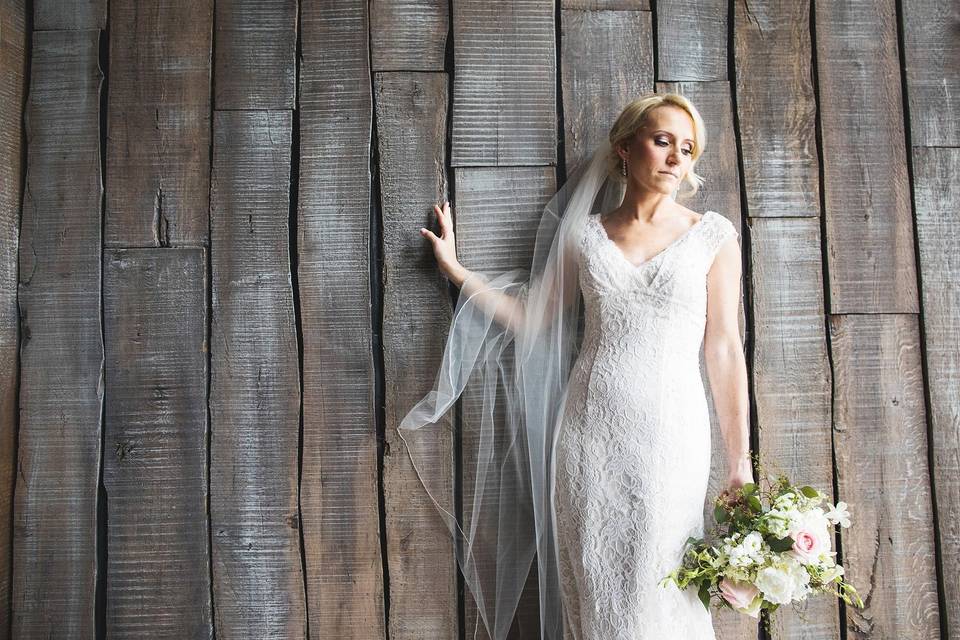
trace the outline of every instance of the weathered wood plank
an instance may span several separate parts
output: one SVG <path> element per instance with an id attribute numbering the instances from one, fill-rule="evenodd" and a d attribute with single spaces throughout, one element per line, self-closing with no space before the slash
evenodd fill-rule
<path id="1" fill-rule="evenodd" d="M 297 0 L 221 0 L 216 2 L 215 95 L 215 109 L 291 109 L 295 107 L 296 91 L 296 78 Z"/>
<path id="2" fill-rule="evenodd" d="M 98 31 L 36 31 L 33 36 L 31 81 L 24 126 L 28 132 L 27 172 L 20 243 L 19 296 L 21 330 L 20 417 L 17 483 L 14 508 L 12 602 L 14 638 L 57 637 L 92 639 L 95 634 L 95 595 L 97 564 L 97 500 L 103 393 L 103 347 L 100 314 L 102 176 L 100 170 L 99 105 L 102 76 L 98 67 Z"/>
<path id="3" fill-rule="evenodd" d="M 109 637 L 126 638 L 149 636 L 212 639 L 207 506 L 207 300 L 204 250 L 199 248 L 177 249 L 118 249 L 104 252 L 104 332 L 106 347 L 106 401 L 103 482 L 108 498 L 108 555 L 106 601 L 106 632 Z"/>
<path id="4" fill-rule="evenodd" d="M 841 530 L 844 575 L 859 589 L 866 608 L 846 607 L 847 637 L 916 640 L 939 637 L 939 621 L 924 403 L 917 316 L 911 315 L 876 315 L 831 316 L 830 333 L 834 366 L 834 436 L 839 499 L 849 504 L 853 527 Z"/>
<path id="5" fill-rule="evenodd" d="M 854 0 L 843 3 L 815 3 L 817 69 L 819 78 L 827 248 L 831 313 L 917 312 L 918 305 L 910 199 L 905 150 L 895 0 Z"/>
<path id="6" fill-rule="evenodd" d="M 62 30 L 105 29 L 107 21 L 107 0 L 85 0 L 65 2 L 61 0 L 33 0 L 33 30 Z M 17 0 L 15 4 L 23 4 L 23 0 Z"/>
<path id="7" fill-rule="evenodd" d="M 914 147 L 913 154 L 916 218 L 922 288 L 924 341 L 931 410 L 933 461 L 940 540 L 944 598 L 946 605 L 944 616 L 948 625 L 948 638 L 960 635 L 960 585 L 956 577 L 960 572 L 960 351 L 960 266 L 956 258 L 960 253 L 960 167 L 960 149 L 927 149 Z"/>
<path id="8" fill-rule="evenodd" d="M 456 170 L 457 199 L 455 211 L 458 259 L 468 268 L 490 276 L 512 269 L 530 270 L 537 229 L 543 209 L 556 190 L 555 170 L 551 167 L 525 168 L 469 168 Z M 516 489 L 498 484 L 500 467 L 514 438 L 505 422 L 503 398 L 499 397 L 494 422 L 498 431 L 493 439 L 494 453 L 492 459 L 482 461 L 491 474 L 478 477 L 478 461 L 475 455 L 481 433 L 483 388 L 471 381 L 461 395 L 461 469 L 460 476 L 464 531 L 473 529 L 474 545 L 472 549 L 488 609 L 492 613 L 496 594 L 498 516 L 502 499 L 516 495 Z M 508 638 L 539 638 L 539 603 L 536 566 L 532 566 Z M 474 596 L 468 592 L 465 596 L 465 631 L 468 637 L 480 640 L 489 637 L 479 616 Z M 473 522 L 472 510 L 480 483 L 484 489 L 481 499 L 483 521 Z M 488 620 L 493 627 L 502 631 L 511 625 L 511 620 Z"/>
<path id="9" fill-rule="evenodd" d="M 554 4 L 551 0 L 459 0 L 453 4 L 454 52 L 455 57 L 454 94 L 452 121 L 452 166 L 552 165 L 556 163 L 556 72 Z"/>
<path id="10" fill-rule="evenodd" d="M 904 54 L 910 116 L 911 144 L 918 146 L 960 146 L 960 122 L 955 114 L 960 113 L 960 40 L 957 36 L 957 25 L 960 21 L 960 4 L 950 0 L 913 0 L 900 3 L 902 7 Z"/>
<path id="11" fill-rule="evenodd" d="M 303 338 L 303 447 L 301 481 L 301 509 L 306 561 L 310 639 L 386 638 L 384 583 L 378 509 L 378 454 L 370 283 L 370 230 L 372 98 L 369 73 L 367 2 L 305 3 L 301 13 L 303 59 L 301 67 L 300 160 L 298 215 L 299 292 Z"/>
<path id="12" fill-rule="evenodd" d="M 212 281 L 210 499 L 214 596 L 217 638 L 306 638 L 306 611 L 300 551 L 298 493 L 299 386 L 298 351 L 290 267 L 288 218 L 292 113 L 291 112 L 215 112 L 211 201 Z"/>
<path id="13" fill-rule="evenodd" d="M 449 29 L 449 2 L 445 0 L 370 0 L 372 71 L 444 71 L 447 36 Z"/>
<path id="14" fill-rule="evenodd" d="M 24 164 L 22 154 L 24 146 L 22 116 L 26 88 L 27 12 L 25 0 L 12 0 L 0 4 L 0 453 L 0 522 L 6 523 L 0 529 L 0 640 L 9 640 L 11 612 L 12 531 L 16 457 L 16 434 L 18 421 L 17 386 L 19 363 L 19 322 L 17 302 L 17 271 L 19 234 Z"/>
<path id="15" fill-rule="evenodd" d="M 752 219 L 750 229 L 753 326 L 755 330 L 753 379 L 761 462 L 771 474 L 784 473 L 798 484 L 809 484 L 829 491 L 833 484 L 831 425 L 831 373 L 825 334 L 820 228 L 819 219 Z M 773 614 L 771 626 L 777 639 L 815 640 L 840 637 L 838 599 L 812 598 L 801 609 L 801 618 L 793 612 L 793 607 L 782 607 Z"/>
<path id="16" fill-rule="evenodd" d="M 616 11 L 627 10 L 640 10 L 649 11 L 650 7 L 649 0 L 561 0 L 561 6 L 563 10 L 573 9 L 578 10 L 612 10 Z"/>
<path id="17" fill-rule="evenodd" d="M 734 25 L 737 101 L 744 181 L 749 214 L 754 217 L 800 216 L 820 216 L 819 168 L 815 126 L 816 104 L 812 82 L 811 58 L 810 9 L 808 0 L 777 0 L 763 3 L 734 2 Z"/>
<path id="18" fill-rule="evenodd" d="M 658 68 L 657 73 L 658 81 L 719 81 L 728 79 L 727 58 L 727 24 L 729 8 L 727 0 L 702 0 L 696 3 L 683 0 L 658 0 L 656 4 Z"/>
<path id="19" fill-rule="evenodd" d="M 166 0 L 113 0 L 110 4 L 110 45 L 106 172 L 108 185 L 105 216 L 105 245 L 112 247 L 157 247 L 207 244 L 208 232 L 211 61 L 213 0 L 183 3 Z"/>
<path id="20" fill-rule="evenodd" d="M 410 408 L 432 389 L 452 311 L 444 277 L 438 272 L 429 243 L 417 232 L 422 226 L 436 228 L 432 205 L 446 199 L 446 177 L 444 169 L 447 91 L 447 74 L 406 72 L 375 75 L 374 82 L 379 144 L 383 230 L 383 335 L 386 425 L 383 476 L 390 586 L 390 638 L 395 640 L 411 638 L 453 638 L 457 636 L 456 564 L 451 535 L 414 471 L 406 446 L 397 433 L 397 425 Z M 427 428 L 404 436 L 420 468 L 429 469 L 424 478 L 431 492 L 447 512 L 453 513 L 453 445 L 450 425 L 444 424 L 438 429 Z"/>
<path id="21" fill-rule="evenodd" d="M 641 95 L 652 91 L 654 82 L 652 27 L 650 13 L 641 11 L 594 11 L 564 10 L 562 14 L 561 61 L 565 134 L 565 159 L 568 170 L 588 160 L 595 147 L 608 137 L 609 130 L 618 115 L 627 104 Z"/>

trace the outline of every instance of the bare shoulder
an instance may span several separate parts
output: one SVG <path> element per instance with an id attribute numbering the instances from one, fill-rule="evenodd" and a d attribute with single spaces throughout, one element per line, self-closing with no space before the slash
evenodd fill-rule
<path id="1" fill-rule="evenodd" d="M 675 203 L 675 211 L 677 215 L 685 220 L 690 224 L 696 224 L 702 219 L 704 215 L 677 203 Z"/>

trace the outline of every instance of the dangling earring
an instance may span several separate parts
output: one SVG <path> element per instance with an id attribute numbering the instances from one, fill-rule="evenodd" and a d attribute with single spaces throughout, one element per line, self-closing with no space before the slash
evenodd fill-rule
<path id="1" fill-rule="evenodd" d="M 621 175 L 625 177 L 627 176 L 627 164 L 625 159 L 622 159 L 621 164 Z"/>

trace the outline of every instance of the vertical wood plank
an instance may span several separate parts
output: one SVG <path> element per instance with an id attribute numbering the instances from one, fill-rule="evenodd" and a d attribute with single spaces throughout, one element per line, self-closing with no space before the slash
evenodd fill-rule
<path id="1" fill-rule="evenodd" d="M 939 526 L 944 598 L 948 638 L 960 634 L 960 585 L 956 577 L 960 572 L 960 351 L 960 266 L 956 258 L 960 253 L 960 159 L 960 150 L 953 148 L 915 148 L 913 153 L 916 216 L 922 289 L 924 341 L 927 368 L 932 428 L 933 470 Z"/>
<path id="2" fill-rule="evenodd" d="M 17 386 L 19 363 L 19 314 L 17 304 L 17 269 L 23 170 L 23 130 L 22 117 L 26 87 L 28 36 L 26 32 L 27 12 L 25 0 L 12 0 L 0 4 L 0 524 L 0 636 L 0 640 L 9 640 L 11 617 L 12 530 L 16 459 L 16 434 L 18 421 Z"/>
<path id="3" fill-rule="evenodd" d="M 853 0 L 843 3 L 815 3 L 816 49 L 822 130 L 824 188 L 831 313 L 875 313 L 886 312 L 917 313 L 918 307 L 914 249 L 904 135 L 895 0 Z"/>
<path id="4" fill-rule="evenodd" d="M 376 73 L 374 81 L 380 160 L 384 266 L 383 329 L 386 426 L 383 476 L 390 586 L 390 639 L 457 638 L 456 564 L 451 534 L 417 476 L 396 427 L 412 406 L 432 389 L 452 311 L 444 278 L 437 269 L 428 243 L 417 231 L 422 226 L 435 227 L 432 205 L 446 199 L 445 150 L 447 79 L 445 73 Z M 439 429 L 426 429 L 403 436 L 413 449 L 418 466 L 430 469 L 424 478 L 430 491 L 446 511 L 453 513 L 453 443 L 449 424 Z"/>
<path id="5" fill-rule="evenodd" d="M 183 3 L 166 0 L 113 0 L 110 4 L 110 45 L 106 172 L 108 185 L 105 216 L 104 245 L 112 247 L 159 247 L 207 244 L 208 232 L 210 120 L 210 96 L 213 0 Z"/>
<path id="6" fill-rule="evenodd" d="M 54 0 L 33 0 L 33 30 L 81 30 L 104 29 L 107 21 L 107 0 L 76 0 L 72 1 Z M 17 4 L 22 4 L 22 0 L 18 0 Z"/>
<path id="7" fill-rule="evenodd" d="M 747 205 L 750 217 L 802 216 L 820 216 L 820 198 L 818 152 L 816 137 L 816 104 L 812 79 L 811 58 L 810 9 L 808 0 L 777 0 L 763 3 L 734 2 L 734 35 L 736 70 L 736 102 Z"/>
<path id="8" fill-rule="evenodd" d="M 212 638 L 207 509 L 207 299 L 204 249 L 112 249 L 104 252 L 104 331 L 106 350 L 106 386 L 105 443 L 103 482 L 108 498 L 108 556 L 106 602 L 106 630 L 108 637 L 127 638 L 150 636 L 186 638 Z"/>
<path id="9" fill-rule="evenodd" d="M 960 40 L 957 36 L 957 25 L 960 21 L 960 4 L 951 0 L 911 0 L 900 3 L 903 23 L 902 28 L 906 78 L 908 91 L 911 143 L 918 146 L 960 146 L 960 121 L 955 115 L 960 112 Z"/>
<path id="10" fill-rule="evenodd" d="M 220 0 L 216 3 L 215 98 L 215 109 L 291 109 L 295 107 L 296 82 L 297 0 Z"/>
<path id="11" fill-rule="evenodd" d="M 642 11 L 595 11 L 563 10 L 561 20 L 562 30 L 561 47 L 564 120 L 565 160 L 568 171 L 588 160 L 594 148 L 608 137 L 609 130 L 618 115 L 629 102 L 652 90 L 654 81 L 652 29 L 650 13 Z"/>
<path id="12" fill-rule="evenodd" d="M 99 105 L 102 76 L 98 67 L 98 31 L 48 31 L 33 34 L 31 81 L 24 126 L 28 132 L 27 171 L 20 244 L 19 297 L 21 330 L 20 425 L 13 539 L 13 638 L 54 637 L 93 639 L 97 556 L 97 500 L 103 393 L 103 347 L 100 317 L 100 250 L 102 181 L 100 168 Z"/>
<path id="13" fill-rule="evenodd" d="M 755 333 L 753 379 L 761 462 L 771 474 L 785 473 L 797 485 L 808 484 L 829 491 L 833 484 L 831 424 L 831 373 L 825 333 L 820 227 L 818 219 L 767 218 L 752 220 L 750 225 L 752 306 Z M 800 607 L 801 617 L 794 613 L 793 607 L 781 607 L 772 616 L 773 638 L 815 640 L 840 637 L 838 599 L 821 597 L 812 598 Z"/>
<path id="14" fill-rule="evenodd" d="M 212 311 L 210 416 L 211 420 L 210 492 L 214 599 L 217 638 L 306 638 L 306 614 L 300 551 L 300 517 L 298 503 L 299 376 L 298 351 L 290 267 L 288 219 L 292 114 L 288 112 L 215 112 L 211 204 Z"/>
<path id="15" fill-rule="evenodd" d="M 449 0 L 370 0 L 371 59 L 373 71 L 444 71 L 449 21 Z"/>
<path id="16" fill-rule="evenodd" d="M 847 637 L 916 640 L 940 637 L 927 452 L 927 444 L 917 317 L 912 315 L 873 315 L 832 316 L 829 322 L 834 366 L 834 431 L 839 499 L 849 503 L 853 527 L 841 531 L 845 577 L 857 586 L 866 608 L 846 607 Z"/>
<path id="17" fill-rule="evenodd" d="M 457 186 L 456 221 L 457 256 L 466 268 L 491 276 L 513 269 L 530 270 L 537 230 L 543 209 L 556 190 L 555 170 L 549 167 L 524 168 L 465 168 L 456 170 L 455 181 Z M 461 453 L 462 465 L 460 475 L 464 530 L 473 531 L 474 545 L 472 549 L 488 610 L 493 611 L 496 592 L 498 518 L 503 502 L 518 494 L 514 487 L 498 485 L 497 480 L 501 465 L 511 444 L 515 444 L 503 414 L 505 398 L 498 397 L 494 421 L 497 431 L 491 444 L 494 448 L 492 459 L 483 461 L 482 467 L 475 455 L 481 435 L 483 388 L 470 381 L 461 396 Z M 539 602 L 536 557 L 531 559 L 531 569 L 513 620 L 488 620 L 492 628 L 500 629 L 500 637 L 510 627 L 509 638 L 539 638 Z M 473 594 L 467 593 L 465 597 L 465 616 L 464 629 L 467 637 L 481 639 L 493 637 L 485 631 Z M 472 520 L 477 485 L 483 486 L 481 521 Z M 491 469 L 490 477 L 479 473 L 479 468 Z M 517 525 L 533 528 L 533 521 Z M 517 512 L 513 517 L 519 519 L 522 514 Z"/>
<path id="18" fill-rule="evenodd" d="M 299 290 L 303 336 L 303 453 L 300 491 L 306 563 L 310 639 L 385 638 L 384 576 L 381 554 L 378 502 L 378 462 L 370 282 L 370 146 L 372 111 L 368 55 L 368 27 L 367 2 L 356 1 L 302 5 L 301 125 L 298 218 Z"/>
<path id="19" fill-rule="evenodd" d="M 452 166 L 491 166 L 555 164 L 557 127 L 555 87 L 556 75 L 554 4 L 552 0 L 456 0 L 453 5 L 454 50 L 455 54 L 454 101 L 452 120 Z"/>
<path id="20" fill-rule="evenodd" d="M 658 62 L 657 81 L 715 81 L 728 79 L 727 60 L 727 24 L 729 7 L 727 0 L 703 0 L 694 3 L 683 0 L 658 0 L 656 4 Z"/>

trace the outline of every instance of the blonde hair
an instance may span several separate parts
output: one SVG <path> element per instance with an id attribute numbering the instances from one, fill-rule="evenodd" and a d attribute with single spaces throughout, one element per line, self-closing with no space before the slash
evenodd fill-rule
<path id="1" fill-rule="evenodd" d="M 626 183 L 626 177 L 621 175 L 620 168 L 622 160 L 616 149 L 631 139 L 645 126 L 652 110 L 661 106 L 672 106 L 682 109 L 692 118 L 694 126 L 694 139 L 692 151 L 692 165 L 680 184 L 686 183 L 692 188 L 685 194 L 678 193 L 678 199 L 694 195 L 704 183 L 704 178 L 693 172 L 697 161 L 702 154 L 706 143 L 706 127 L 698 111 L 686 97 L 673 93 L 647 94 L 630 102 L 620 113 L 610 130 L 609 137 L 611 152 L 608 162 L 608 176 L 619 183 Z"/>

